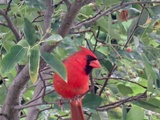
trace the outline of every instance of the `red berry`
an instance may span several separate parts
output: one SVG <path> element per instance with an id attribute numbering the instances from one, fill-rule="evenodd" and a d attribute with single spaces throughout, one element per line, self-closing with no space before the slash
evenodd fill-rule
<path id="1" fill-rule="evenodd" d="M 126 51 L 128 52 L 132 52 L 132 48 L 128 47 L 127 47 Z"/>

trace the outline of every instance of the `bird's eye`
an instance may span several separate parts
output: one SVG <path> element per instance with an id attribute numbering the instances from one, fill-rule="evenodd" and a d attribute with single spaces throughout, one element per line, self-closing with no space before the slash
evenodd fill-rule
<path id="1" fill-rule="evenodd" d="M 86 57 L 87 61 L 85 69 L 86 74 L 88 75 L 91 71 L 93 68 L 94 67 L 90 66 L 90 62 L 94 60 L 96 60 L 98 59 L 92 56 L 88 55 Z"/>
<path id="2" fill-rule="evenodd" d="M 98 59 L 92 56 L 88 55 L 86 57 L 88 62 L 89 61 L 96 60 Z"/>

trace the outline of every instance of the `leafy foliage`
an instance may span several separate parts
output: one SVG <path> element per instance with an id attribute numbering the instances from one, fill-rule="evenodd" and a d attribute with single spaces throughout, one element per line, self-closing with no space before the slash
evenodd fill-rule
<path id="1" fill-rule="evenodd" d="M 28 19 L 24 18 L 24 32 L 26 39 L 30 46 L 33 46 L 36 40 L 36 36 L 35 32 L 34 27 L 30 21 Z"/>
<path id="2" fill-rule="evenodd" d="M 40 56 L 40 54 L 39 47 L 35 47 L 30 50 L 29 63 L 29 67 L 30 69 L 29 70 L 30 78 L 34 84 L 36 81 L 37 81 L 39 68 Z"/>
<path id="3" fill-rule="evenodd" d="M 61 61 L 79 49 L 79 46 L 84 46 L 90 48 L 97 56 L 102 66 L 101 69 L 94 70 L 90 76 L 91 82 L 90 91 L 85 96 L 83 100 L 84 108 L 87 114 L 88 119 L 97 120 L 113 119 L 134 120 L 151 120 L 149 119 L 158 120 L 160 116 L 160 59 L 160 12 L 159 1 L 131 1 L 127 0 L 123 1 L 119 0 L 95 0 L 95 2 L 86 3 L 90 0 L 84 2 L 74 21 L 68 20 L 72 23 L 67 22 L 68 32 L 66 36 L 62 39 L 60 32 L 60 26 L 64 23 L 67 18 L 64 17 L 71 14 L 66 14 L 71 9 L 69 5 L 75 3 L 71 0 L 70 4 L 68 0 L 64 1 L 58 0 L 54 0 L 51 7 L 54 12 L 50 16 L 46 16 L 48 7 L 47 0 L 15 0 L 5 4 L 0 2 L 0 86 L 0 105 L 4 105 L 8 96 L 11 85 L 18 84 L 18 79 L 21 75 L 32 81 L 25 84 L 22 91 L 20 88 L 18 93 L 22 93 L 18 97 L 19 101 L 18 110 L 23 111 L 26 117 L 19 118 L 22 120 L 31 115 L 29 107 L 33 108 L 36 106 L 40 111 L 38 114 L 38 119 L 54 119 L 68 118 L 70 117 L 69 112 L 68 100 L 62 100 L 64 110 L 62 111 L 58 103 L 59 98 L 52 85 L 52 79 L 53 71 L 60 75 L 65 80 L 67 80 L 65 67 Z M 48 23 L 51 21 L 51 25 L 46 30 L 44 27 L 47 23 L 44 22 L 47 17 Z M 44 81 L 41 90 L 37 92 L 37 89 L 40 81 Z M 26 74 L 22 74 L 22 72 L 28 65 L 28 72 Z M 44 102 L 36 103 L 33 102 L 40 98 Z M 45 48 L 41 47 L 47 43 L 49 45 Z M 49 68 L 53 69 L 48 73 Z"/>
<path id="4" fill-rule="evenodd" d="M 2 73 L 9 72 L 16 66 L 16 63 L 17 65 L 19 61 L 21 61 L 26 54 L 27 50 L 24 48 L 18 45 L 16 45 L 12 47 L 10 51 L 3 59 L 1 63 L 2 66 L 1 67 Z"/>
<path id="5" fill-rule="evenodd" d="M 42 52 L 41 55 L 42 57 L 46 62 L 47 63 L 50 65 L 54 72 L 56 72 L 58 74 L 67 82 L 66 70 L 62 62 L 60 61 L 54 56 L 48 53 L 44 52 Z"/>

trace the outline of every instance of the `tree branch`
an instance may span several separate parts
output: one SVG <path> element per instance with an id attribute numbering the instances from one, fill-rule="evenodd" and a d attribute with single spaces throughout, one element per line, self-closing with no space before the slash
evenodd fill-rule
<path id="1" fill-rule="evenodd" d="M 14 106 L 19 105 L 19 96 L 21 92 L 21 91 L 26 83 L 27 83 L 29 79 L 29 75 L 28 66 L 27 64 L 22 70 L 15 78 L 13 82 L 11 84 L 8 90 L 8 91 L 5 102 L 2 109 L 2 114 L 4 114 L 10 119 L 19 120 L 20 116 L 19 115 L 19 110 L 15 110 L 14 107 Z M 6 117 L 2 116 L 0 116 L 0 120 L 6 120 Z"/>
<path id="2" fill-rule="evenodd" d="M 66 5 L 67 6 L 67 10 L 69 10 L 71 6 L 71 4 L 69 0 L 63 0 L 63 1 Z"/>
<path id="3" fill-rule="evenodd" d="M 144 93 L 139 95 L 126 98 L 127 99 L 120 100 L 116 102 L 111 103 L 106 105 L 101 106 L 96 109 L 99 111 L 106 111 L 117 107 L 125 103 L 130 102 L 136 100 L 141 100 L 147 97 L 146 93 L 148 92 L 146 90 Z"/>
<path id="4" fill-rule="evenodd" d="M 46 34 L 46 31 L 50 29 L 51 29 L 52 15 L 53 11 L 52 6 L 53 3 L 52 0 L 46 0 L 46 4 L 47 8 L 45 11 L 44 15 L 44 19 L 43 26 L 44 24 L 43 29 L 44 35 L 45 33 L 46 35 L 45 38 L 48 38 L 50 35 L 50 33 L 48 33 Z"/>
<path id="5" fill-rule="evenodd" d="M 19 96 L 26 83 L 28 82 L 29 78 L 29 67 L 30 66 L 26 65 L 15 78 L 11 84 L 9 88 L 7 96 L 4 104 L 2 110 L 2 114 L 4 114 L 9 118 L 15 120 L 19 120 L 19 110 L 14 109 L 14 105 L 15 106 L 19 104 Z M 65 18 L 58 30 L 57 33 L 61 35 L 63 37 L 65 37 L 67 34 L 77 14 L 82 6 L 81 0 L 79 1 L 80 0 L 73 2 L 70 9 L 67 13 Z M 57 43 L 53 45 L 52 46 L 47 43 L 46 43 L 42 45 L 41 50 L 41 51 L 50 52 L 59 44 Z M 6 117 L 2 116 L 0 116 L 0 120 L 6 120 Z M 44 61 L 41 60 L 40 65 L 41 67 L 44 63 Z M 2 10 L 1 11 L 3 14 Z"/>
<path id="6" fill-rule="evenodd" d="M 5 19 L 7 22 L 8 29 L 9 27 L 15 36 L 17 41 L 18 42 L 21 38 L 17 30 L 12 23 L 11 20 L 4 10 L 0 9 L 0 15 L 2 15 Z"/>
<path id="7" fill-rule="evenodd" d="M 120 81 L 118 80 L 129 82 L 137 85 L 145 89 L 147 89 L 147 87 L 136 82 L 122 78 L 116 78 L 110 77 L 107 79 L 112 79 L 116 80 Z M 106 80 L 106 76 L 105 78 L 98 78 L 95 80 Z"/>
<path id="8" fill-rule="evenodd" d="M 97 14 L 92 17 L 89 18 L 81 22 L 76 25 L 72 26 L 71 29 L 77 29 L 81 28 L 81 27 L 91 23 L 93 23 L 98 19 L 103 16 L 105 16 L 109 15 L 114 12 L 119 10 L 127 6 L 134 4 L 146 4 L 159 3 L 159 1 L 133 1 L 129 2 L 121 2 L 120 4 L 116 5 L 115 6 L 110 8 L 103 12 L 102 11 L 97 13 Z"/>
<path id="9" fill-rule="evenodd" d="M 7 27 L 9 26 L 4 23 L 0 23 L 1 26 Z"/>
<path id="10" fill-rule="evenodd" d="M 99 95 L 100 96 L 101 96 L 107 84 L 109 79 L 113 72 L 117 67 L 115 63 L 112 67 L 112 68 L 109 73 L 106 79 L 105 78 L 105 82 L 100 90 Z"/>
<path id="11" fill-rule="evenodd" d="M 34 95 L 32 99 L 32 100 L 37 99 L 31 104 L 36 104 L 34 103 L 38 104 L 43 103 L 43 97 L 42 97 L 44 94 L 45 93 L 45 88 L 44 88 L 47 81 L 45 81 L 42 79 L 48 77 L 48 74 L 43 74 L 43 73 L 42 71 L 43 76 L 42 74 L 43 77 L 41 77 L 41 75 L 40 77 L 41 72 L 39 72 L 39 77 L 40 75 L 39 80 L 36 82 L 38 82 L 36 87 L 35 90 Z M 52 0 L 46 0 L 46 4 L 47 8 L 45 11 L 44 15 L 43 30 L 45 37 L 43 38 L 48 38 L 51 34 L 46 32 L 48 31 L 47 30 L 51 29 L 51 24 L 53 11 L 52 6 L 53 3 Z M 36 120 L 38 117 L 40 110 L 39 111 L 39 106 L 33 106 L 35 107 L 30 107 L 27 115 L 26 120 L 32 120 L 30 119 Z M 39 97 L 38 98 L 38 99 L 35 98 Z M 42 89 L 43 87 L 44 89 Z"/>
<path id="12" fill-rule="evenodd" d="M 132 38 L 135 32 L 139 27 L 139 25 L 140 19 L 143 13 L 144 9 L 144 7 L 142 7 L 142 9 L 136 24 L 134 27 L 134 29 L 133 29 L 128 37 L 127 41 L 124 46 L 123 48 L 124 50 L 126 46 L 127 47 L 128 44 Z"/>
<path id="13" fill-rule="evenodd" d="M 12 0 L 10 0 L 8 3 L 8 5 L 6 11 L 5 10 L 6 14 L 7 14 L 10 9 L 11 4 Z"/>
<path id="14" fill-rule="evenodd" d="M 31 119 L 36 120 L 38 118 L 39 110 L 39 106 L 38 106 L 34 106 L 30 107 L 27 115 L 26 120 L 33 120 Z M 37 97 L 42 96 L 44 88 L 43 91 L 42 88 L 44 87 L 43 84 L 42 80 L 40 80 L 36 82 L 38 82 L 38 83 L 34 92 L 33 99 Z M 32 106 L 34 104 L 38 104 L 41 105 L 39 104 L 43 103 L 42 97 L 40 97 L 40 98 L 32 102 Z M 39 91 L 42 90 L 41 92 Z"/>
<path id="15" fill-rule="evenodd" d="M 65 18 L 60 27 L 58 31 L 57 32 L 59 35 L 61 32 L 61 36 L 64 37 L 68 34 L 69 30 L 70 29 L 67 29 L 71 27 L 73 23 L 75 18 L 82 6 L 82 4 L 81 0 L 80 1 L 79 0 L 75 1 L 74 3 L 72 3 L 70 8 L 66 14 Z"/>

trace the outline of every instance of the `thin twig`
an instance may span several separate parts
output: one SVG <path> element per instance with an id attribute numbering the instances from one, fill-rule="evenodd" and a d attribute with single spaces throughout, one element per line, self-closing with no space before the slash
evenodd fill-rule
<path id="1" fill-rule="evenodd" d="M 1 26 L 7 27 L 9 26 L 4 23 L 0 23 Z"/>
<path id="2" fill-rule="evenodd" d="M 100 26 L 98 26 L 98 30 L 96 35 L 95 38 L 96 42 L 95 40 L 94 48 L 93 52 L 95 52 L 98 42 L 98 39 L 100 31 Z"/>
<path id="3" fill-rule="evenodd" d="M 4 79 L 0 73 L 0 79 L 2 80 L 3 84 L 7 91 L 8 91 L 8 88 L 5 81 L 5 77 Z M 6 78 L 7 78 L 7 77 L 6 76 Z"/>
<path id="4" fill-rule="evenodd" d="M 63 0 L 59 2 L 58 3 L 53 5 L 53 8 L 56 8 L 63 3 Z"/>
<path id="5" fill-rule="evenodd" d="M 39 20 L 39 21 L 36 19 L 40 19 L 38 18 L 45 16 L 43 15 L 39 14 L 41 15 L 39 15 L 32 20 L 32 24 L 34 22 L 42 22 L 44 20 Z"/>
<path id="6" fill-rule="evenodd" d="M 19 40 L 20 42 L 21 37 L 18 32 L 17 29 L 16 29 L 11 21 L 10 17 L 8 16 L 4 10 L 0 9 L 0 15 L 2 15 L 5 19 L 7 22 L 8 29 L 9 27 L 15 36 L 18 43 Z"/>
<path id="7" fill-rule="evenodd" d="M 57 120 L 71 120 L 69 119 L 63 119 L 63 117 L 69 116 L 69 114 L 61 115 L 57 115 L 59 114 L 55 115 L 57 118 Z"/>
<path id="8" fill-rule="evenodd" d="M 112 103 L 98 107 L 97 110 L 100 111 L 106 111 L 117 107 L 125 103 L 130 102 L 136 100 L 141 100 L 147 97 L 146 95 L 147 91 L 147 89 L 144 93 L 136 96 L 129 97 L 125 99 Z"/>
<path id="9" fill-rule="evenodd" d="M 90 31 L 93 33 L 93 37 L 94 36 L 96 41 L 95 44 L 93 51 L 93 54 L 95 52 L 97 45 L 98 42 L 97 39 L 99 35 L 100 29 L 100 27 L 98 27 L 98 31 L 96 35 L 96 37 L 93 31 Z M 90 76 L 91 85 L 93 88 L 91 91 L 94 95 L 95 93 L 95 89 L 94 89 L 95 84 L 95 80 L 93 78 L 91 73 Z"/>
<path id="10" fill-rule="evenodd" d="M 159 3 L 159 1 L 133 1 L 129 2 L 123 2 L 123 4 L 121 3 L 117 5 L 115 5 L 115 6 L 110 8 L 103 12 L 100 12 L 95 15 L 94 16 L 87 19 L 83 21 L 82 21 L 76 25 L 72 26 L 71 29 L 76 29 L 80 28 L 85 25 L 92 23 L 93 23 L 98 19 L 103 16 L 105 16 L 109 15 L 114 12 L 119 10 L 130 5 L 137 4 L 146 4 Z"/>
<path id="11" fill-rule="evenodd" d="M 120 4 L 122 5 L 124 2 L 124 0 L 122 0 Z"/>
<path id="12" fill-rule="evenodd" d="M 6 10 L 6 14 L 8 14 L 8 12 L 10 9 L 11 4 L 12 0 L 10 0 L 8 3 L 7 9 Z"/>
<path id="13" fill-rule="evenodd" d="M 42 74 L 44 73 L 39 73 L 40 79 L 41 80 L 43 84 L 43 89 L 44 87 L 42 95 L 42 100 L 44 100 L 44 98 L 46 91 L 46 85 L 45 80 L 43 80 Z M 42 91 L 41 90 L 41 92 L 42 92 Z"/>
<path id="14" fill-rule="evenodd" d="M 105 81 L 105 82 L 100 90 L 99 95 L 100 96 L 101 96 L 107 84 L 110 77 L 114 71 L 117 67 L 115 63 L 112 67 L 112 68 L 109 73 Z"/>
<path id="15" fill-rule="evenodd" d="M 139 22 L 144 10 L 144 6 L 141 11 L 141 13 L 134 28 L 131 32 L 129 36 L 127 41 L 124 46 L 123 48 L 124 50 L 126 46 L 127 48 L 127 46 L 135 32 L 138 28 L 139 26 Z"/>
<path id="16" fill-rule="evenodd" d="M 34 104 L 34 102 L 32 105 L 32 101 L 33 102 L 42 97 L 43 96 L 40 96 L 26 103 L 21 106 L 17 105 L 19 106 L 15 106 L 15 109 L 22 110 L 20 109 L 28 108 L 34 106 L 36 106 L 46 104 L 55 104 L 53 103 L 45 103 L 47 102 L 38 103 Z M 50 91 L 45 94 L 46 95 L 51 93 L 55 91 L 53 90 L 54 91 Z"/>
<path id="17" fill-rule="evenodd" d="M 108 79 L 120 80 L 132 83 L 137 85 L 145 89 L 147 89 L 147 87 L 140 84 L 136 82 L 122 78 L 117 78 L 109 77 Z M 105 78 L 96 78 L 96 80 L 106 80 L 106 76 Z"/>

